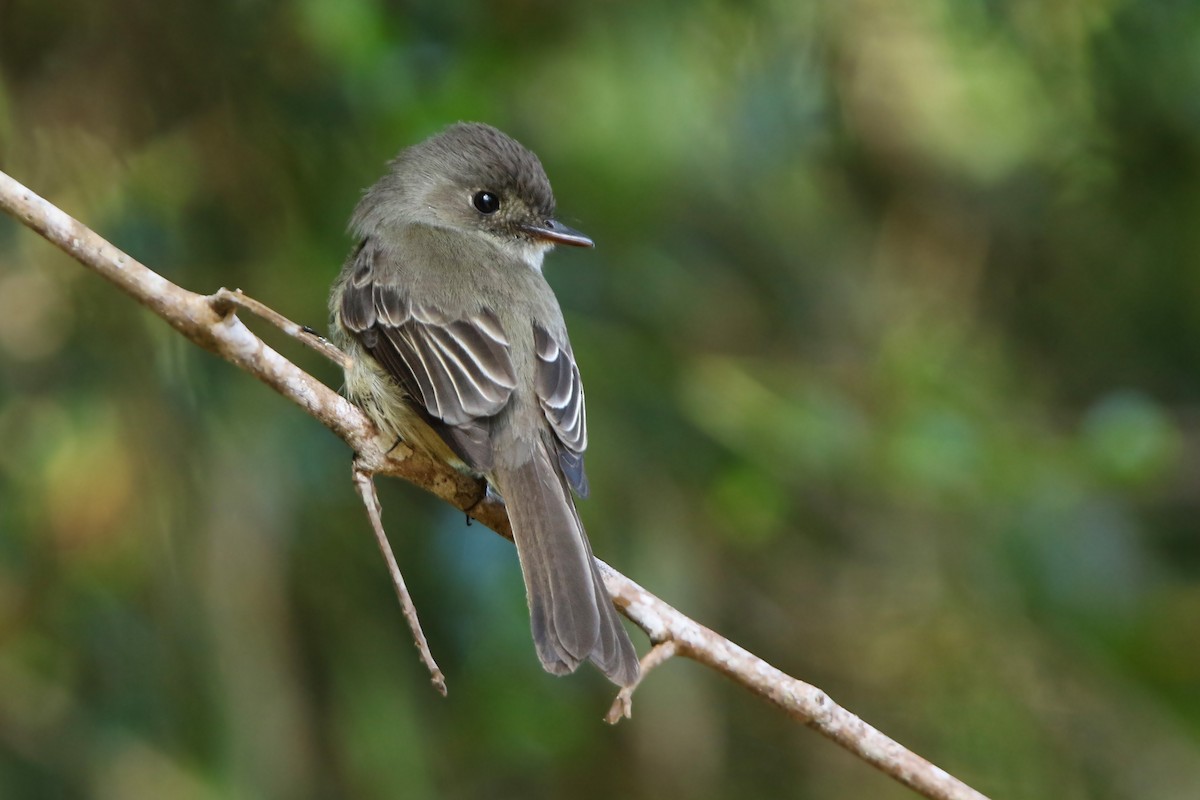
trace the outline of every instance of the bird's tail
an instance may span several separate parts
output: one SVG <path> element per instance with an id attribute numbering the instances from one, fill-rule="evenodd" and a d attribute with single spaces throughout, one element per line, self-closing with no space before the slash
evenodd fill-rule
<path id="1" fill-rule="evenodd" d="M 536 444 L 532 458 L 520 467 L 496 469 L 494 477 L 506 504 L 526 586 L 534 643 L 544 668 L 555 675 L 573 672 L 583 660 L 591 660 L 612 682 L 625 687 L 637 679 L 639 667 L 635 651 L 604 586 L 566 481 L 542 444 Z"/>

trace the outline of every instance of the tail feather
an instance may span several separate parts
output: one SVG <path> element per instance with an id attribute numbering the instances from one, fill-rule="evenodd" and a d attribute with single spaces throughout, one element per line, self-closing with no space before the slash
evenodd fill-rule
<path id="1" fill-rule="evenodd" d="M 525 580 L 535 646 L 544 668 L 555 675 L 573 672 L 585 660 L 593 661 L 610 680 L 624 687 L 637 679 L 638 665 L 635 651 L 604 586 L 565 480 L 543 446 L 537 446 L 531 459 L 517 468 L 496 470 L 495 478 L 507 506 Z"/>

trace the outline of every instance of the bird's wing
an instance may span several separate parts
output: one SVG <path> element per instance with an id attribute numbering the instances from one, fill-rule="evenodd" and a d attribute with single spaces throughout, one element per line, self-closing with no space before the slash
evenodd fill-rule
<path id="1" fill-rule="evenodd" d="M 482 473 L 492 469 L 490 418 L 501 410 L 508 401 L 516 385 L 509 344 L 498 317 L 487 308 L 461 318 L 451 318 L 438 309 L 413 303 L 402 286 L 379 280 L 376 263 L 380 255 L 378 246 L 369 238 L 361 245 L 342 295 L 340 313 L 343 324 L 398 383 L 431 426 L 468 465 Z"/>
<path id="2" fill-rule="evenodd" d="M 535 323 L 533 327 L 535 349 L 537 357 L 536 382 L 535 389 L 542 409 L 554 432 L 559 465 L 574 491 L 582 498 L 588 495 L 588 483 L 584 466 L 583 454 L 587 446 L 586 414 L 584 393 L 579 371 L 567 340 L 558 341 L 545 329 Z"/>

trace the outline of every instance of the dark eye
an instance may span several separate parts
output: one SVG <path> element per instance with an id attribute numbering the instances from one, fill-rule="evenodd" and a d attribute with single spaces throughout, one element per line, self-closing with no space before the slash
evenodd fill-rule
<path id="1" fill-rule="evenodd" d="M 500 200 L 498 196 L 488 191 L 480 191 L 474 195 L 472 202 L 475 208 L 482 214 L 489 215 L 497 212 L 500 208 Z"/>

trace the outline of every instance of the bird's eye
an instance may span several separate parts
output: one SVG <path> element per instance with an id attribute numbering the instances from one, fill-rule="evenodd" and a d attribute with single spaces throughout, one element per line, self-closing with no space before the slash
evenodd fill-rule
<path id="1" fill-rule="evenodd" d="M 480 191 L 474 195 L 472 202 L 475 208 L 482 214 L 489 215 L 496 213 L 500 208 L 501 203 L 498 196 L 488 191 Z"/>

